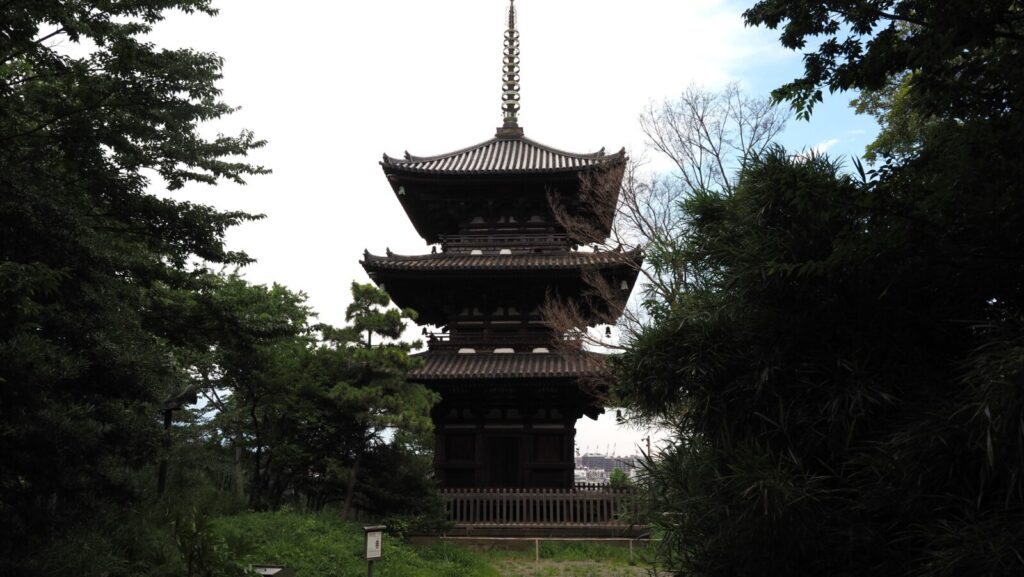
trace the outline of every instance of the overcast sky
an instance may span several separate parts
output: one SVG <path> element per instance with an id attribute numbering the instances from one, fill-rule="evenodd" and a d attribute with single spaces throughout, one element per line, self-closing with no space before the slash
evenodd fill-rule
<path id="1" fill-rule="evenodd" d="M 244 250 L 259 261 L 243 272 L 252 283 L 279 283 L 306 294 L 323 321 L 342 324 L 351 281 L 370 281 L 358 263 L 364 249 L 419 255 L 427 250 L 402 211 L 378 164 L 382 153 L 426 155 L 446 152 L 488 140 L 500 122 L 501 62 L 507 0 L 390 0 L 377 2 L 218 0 L 219 16 L 175 15 L 158 26 L 151 38 L 159 45 L 216 52 L 224 58 L 223 99 L 242 110 L 205 130 L 232 134 L 246 127 L 270 142 L 250 159 L 274 170 L 272 175 L 251 178 L 249 185 L 191 186 L 175 197 L 226 208 L 266 214 L 267 219 L 232 229 L 228 238 L 230 248 Z M 763 95 L 800 73 L 800 55 L 780 48 L 774 31 L 744 27 L 741 14 L 752 3 L 710 0 L 518 0 L 522 79 L 520 123 L 529 138 L 574 153 L 625 147 L 635 157 L 646 149 L 636 118 L 647 102 L 674 96 L 691 83 L 714 89 L 735 80 L 751 95 Z M 869 118 L 854 116 L 847 106 L 850 95 L 828 96 L 811 122 L 792 121 L 782 140 L 791 149 L 814 148 L 845 156 L 861 153 L 878 128 Z M 615 428 L 612 412 L 597 422 L 581 419 L 577 441 L 580 450 L 630 454 L 647 431 Z"/>

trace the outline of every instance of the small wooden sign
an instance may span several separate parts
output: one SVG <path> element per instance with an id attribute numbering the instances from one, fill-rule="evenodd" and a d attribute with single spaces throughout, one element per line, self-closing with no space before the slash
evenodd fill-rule
<path id="1" fill-rule="evenodd" d="M 382 556 L 382 542 L 383 532 L 386 527 L 378 525 L 379 526 L 364 526 L 364 530 L 366 538 L 365 557 L 367 561 L 379 560 Z"/>

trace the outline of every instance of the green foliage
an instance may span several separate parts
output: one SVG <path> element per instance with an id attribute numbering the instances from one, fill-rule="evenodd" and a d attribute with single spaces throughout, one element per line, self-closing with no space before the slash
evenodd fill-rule
<path id="1" fill-rule="evenodd" d="M 377 443 L 363 456 L 362 471 L 356 491 L 355 501 L 359 509 L 375 515 L 385 520 L 391 531 L 401 534 L 428 534 L 441 531 L 448 527 L 444 505 L 437 491 L 433 480 L 434 470 L 427 439 L 412 444 L 403 443 L 399 440 L 391 443 Z"/>
<path id="2" fill-rule="evenodd" d="M 614 236 L 608 239 L 603 232 L 588 241 L 604 245 L 606 250 L 618 250 L 622 247 L 642 248 L 644 259 L 642 273 L 645 281 L 637 287 L 645 304 L 654 304 L 683 289 L 687 281 L 687 272 L 680 257 L 680 245 L 685 242 L 684 215 L 678 203 L 696 192 L 711 190 L 731 194 L 735 187 L 739 169 L 747 160 L 761 154 L 784 129 L 789 116 L 768 98 L 752 97 L 744 94 L 736 83 L 731 83 L 722 89 L 713 91 L 691 85 L 674 98 L 650 105 L 641 113 L 640 124 L 650 146 L 674 167 L 671 174 L 645 174 L 641 161 L 629 162 L 621 186 L 607 201 L 618 206 Z M 560 217 L 572 231 L 582 228 L 572 219 Z"/>
<path id="3" fill-rule="evenodd" d="M 613 489 L 623 489 L 631 486 L 632 482 L 628 475 L 622 469 L 616 468 L 609 474 L 609 483 Z"/>
<path id="4" fill-rule="evenodd" d="M 156 174 L 173 190 L 189 182 L 241 181 L 245 176 L 266 171 L 237 160 L 261 144 L 249 133 L 206 140 L 197 133 L 199 123 L 226 115 L 233 109 L 219 101 L 220 59 L 190 50 L 160 50 L 140 39 L 168 8 L 213 13 L 206 0 L 149 0 L 97 3 L 44 1 L 5 3 L 0 15 L 0 416 L 0 567 L 14 563 L 52 531 L 135 496 L 124 471 L 154 462 L 162 446 L 161 402 L 182 389 L 187 379 L 175 353 L 191 341 L 188 330 L 167 313 L 205 282 L 207 266 L 245 264 L 247 256 L 226 250 L 223 240 L 227 228 L 258 217 L 153 196 L 145 191 Z"/>
<path id="5" fill-rule="evenodd" d="M 676 438 L 645 471 L 665 537 L 663 552 L 669 567 L 701 576 L 768 573 L 850 575 L 866 574 L 1005 575 L 1020 569 L 1018 542 L 1024 542 L 1021 472 L 1024 467 L 1024 396 L 1016 385 L 1024 376 L 1019 309 L 1024 271 L 1009 264 L 1019 252 L 1024 206 L 1000 188 L 1020 171 L 1019 165 L 998 169 L 999 153 L 973 187 L 941 177 L 962 170 L 953 151 L 928 146 L 908 165 L 869 183 L 856 182 L 825 157 L 790 157 L 778 148 L 747 167 L 733 196 L 697 194 L 683 206 L 689 217 L 684 257 L 695 280 L 687 292 L 658 307 L 658 323 L 637 335 L 628 352 L 615 361 L 621 381 L 620 395 L 635 408 L 675 426 Z M 997 220 L 988 201 L 1003 197 Z"/>
<path id="6" fill-rule="evenodd" d="M 214 523 L 215 531 L 231 548 L 243 552 L 237 557 L 246 564 L 270 563 L 287 565 L 303 577 L 361 576 L 366 574 L 366 562 L 362 557 L 365 547 L 363 530 L 358 524 L 342 522 L 336 515 L 304 515 L 293 513 L 280 512 L 241 515 L 217 519 Z M 479 556 L 445 545 L 422 548 L 415 548 L 390 535 L 385 535 L 383 547 L 383 559 L 375 563 L 374 574 L 383 577 L 393 576 L 410 577 L 444 576 L 449 577 L 496 577 L 497 573 Z"/>
<path id="7" fill-rule="evenodd" d="M 347 315 L 352 324 L 342 328 L 311 324 L 305 297 L 278 286 L 253 286 L 232 275 L 215 280 L 209 291 L 198 294 L 193 324 L 198 341 L 212 344 L 190 357 L 193 381 L 210 403 L 204 410 L 212 411 L 205 433 L 244 452 L 250 505 L 258 509 L 276 509 L 287 503 L 316 510 L 350 496 L 349 483 L 355 473 L 373 481 L 378 494 L 364 496 L 362 479 L 356 485 L 358 507 L 381 514 L 420 514 L 430 509 L 435 496 L 428 476 L 430 459 L 427 450 L 432 424 L 428 414 L 437 396 L 421 385 L 406 382 L 405 376 L 416 360 L 408 354 L 414 345 L 385 337 L 400 335 L 411 312 L 383 309 L 390 299 L 375 287 L 353 284 L 353 303 Z"/>
<path id="8" fill-rule="evenodd" d="M 106 472 L 128 498 L 124 507 L 107 505 L 98 522 L 68 523 L 47 548 L 20 560 L 9 559 L 20 574 L 141 574 L 236 575 L 239 571 L 221 541 L 209 532 L 209 516 L 236 512 L 247 499 L 251 506 L 276 509 L 286 504 L 317 510 L 347 497 L 354 488 L 354 506 L 380 517 L 391 516 L 408 530 L 436 525 L 442 514 L 431 476 L 429 412 L 436 396 L 421 386 L 406 382 L 405 373 L 415 362 L 407 355 L 412 344 L 382 340 L 371 346 L 372 333 L 350 327 L 339 329 L 317 326 L 333 340 L 321 340 L 309 325 L 305 297 L 278 286 L 255 286 L 232 274 L 200 276 L 193 291 L 161 291 L 161 307 L 170 313 L 165 329 L 182 331 L 183 338 L 168 349 L 176 366 L 199 390 L 206 403 L 190 410 L 178 411 L 170 432 L 151 449 L 151 460 L 113 466 Z M 167 490 L 156 502 L 167 508 L 154 510 L 142 501 L 153 499 L 158 455 L 169 462 Z M 121 524 L 134 528 L 132 532 L 107 531 L 102 527 Z M 400 326 L 383 329 L 400 335 L 404 317 L 390 317 Z M 109 551 L 80 561 L 89 550 Z M 156 425 L 161 406 L 155 405 L 151 425 Z M 378 314 L 377 304 L 360 314 Z M 358 470 L 358 483 L 348 484 Z"/>
<path id="9" fill-rule="evenodd" d="M 373 333 L 389 339 L 398 339 L 406 326 L 405 319 L 415 321 L 416 313 L 410 309 L 385 309 L 392 302 L 386 292 L 371 284 L 362 284 L 353 282 L 351 286 L 353 301 L 346 309 L 346 320 L 353 323 L 352 328 L 359 335 L 365 334 L 365 347 L 371 347 Z"/>
<path id="10" fill-rule="evenodd" d="M 424 514 L 432 500 L 413 507 L 413 497 L 431 495 L 430 480 L 420 474 L 430 459 L 424 448 L 434 396 L 423 387 L 404 382 L 412 343 L 395 343 L 412 311 L 385 310 L 388 295 L 372 287 L 354 285 L 355 302 L 346 315 L 352 327 L 312 327 L 304 296 L 278 285 L 254 287 L 234 273 L 214 273 L 213 268 L 234 268 L 250 262 L 246 254 L 227 250 L 223 239 L 228 227 L 261 217 L 182 202 L 150 193 L 151 185 L 173 191 L 191 183 L 237 182 L 267 170 L 240 161 L 248 151 L 263 145 L 250 134 L 204 138 L 199 127 L 234 110 L 219 99 L 220 57 L 186 49 L 162 50 L 143 39 L 168 9 L 214 15 L 210 0 L 142 0 L 97 3 L 46 0 L 5 3 L 0 13 L 0 423 L 0 574 L 228 574 L 237 569 L 222 561 L 222 544 L 209 538 L 204 514 L 233 509 L 247 494 L 253 508 L 274 508 L 304 499 L 316 509 L 337 498 L 364 458 L 376 468 L 388 457 L 404 472 L 394 477 L 409 483 L 404 501 L 391 483 L 392 499 L 377 499 L 386 513 Z M 203 396 L 198 409 L 164 405 L 190 384 Z M 159 500 L 153 493 L 159 460 L 168 463 L 167 491 Z M 218 496 L 198 515 L 182 506 L 210 493 Z M 167 527 L 174 525 L 177 553 L 167 553 Z M 165 409 L 174 409 L 171 430 L 162 429 Z M 147 501 L 169 506 L 162 514 L 148 512 Z M 136 528 L 135 534 L 109 529 L 120 525 Z"/>
<path id="11" fill-rule="evenodd" d="M 193 509 L 178 515 L 173 519 L 173 530 L 174 540 L 184 561 L 184 574 L 188 577 L 217 577 L 233 575 L 240 577 L 245 573 L 243 566 L 235 559 L 235 552 L 229 551 L 226 540 L 213 533 L 210 517 Z"/>
<path id="12" fill-rule="evenodd" d="M 774 91 L 777 100 L 791 100 L 800 115 L 807 118 L 816 102 L 821 101 L 823 87 L 831 91 L 855 89 L 880 90 L 893 78 L 912 73 L 907 89 L 923 114 L 953 118 L 974 118 L 1008 114 L 1024 109 L 1019 88 L 1024 84 L 1024 52 L 1020 50 L 1024 35 L 1024 13 L 1020 3 L 1010 0 L 989 0 L 970 2 L 946 2 L 931 0 L 760 0 L 744 13 L 747 24 L 781 28 L 780 42 L 787 48 L 804 50 L 804 75 Z"/>
<path id="13" fill-rule="evenodd" d="M 864 90 L 851 104 L 859 114 L 868 114 L 874 117 L 881 127 L 879 134 L 865 151 L 864 158 L 873 163 L 883 158 L 901 161 L 909 159 L 920 149 L 928 129 L 936 124 L 915 109 L 909 97 L 910 74 L 891 78 L 885 86 L 878 90 Z"/>
<path id="14" fill-rule="evenodd" d="M 147 499 L 124 506 L 110 506 L 96 511 L 87 519 L 54 533 L 42 549 L 6 574 L 29 577 L 177 577 L 188 575 L 208 577 L 241 577 L 244 568 L 237 563 L 237 550 L 229 551 L 223 539 L 211 529 L 212 517 L 239 512 L 240 506 L 231 493 L 218 489 L 206 476 L 190 474 L 188 467 L 182 467 L 167 493 L 159 500 Z M 138 486 L 152 487 L 156 468 L 147 468 L 130 475 L 129 481 Z M 210 456 L 208 452 L 187 457 L 183 465 L 195 466 Z"/>
<path id="15" fill-rule="evenodd" d="M 326 342 L 312 351 L 301 373 L 305 381 L 282 415 L 285 420 L 299 421 L 289 428 L 297 433 L 292 444 L 307 457 L 300 465 L 316 478 L 314 506 L 320 506 L 339 497 L 339 492 L 362 468 L 366 481 L 374 480 L 377 495 L 367 495 L 369 484 L 356 478 L 361 495 L 356 501 L 362 508 L 382 514 L 416 514 L 426 511 L 435 497 L 428 475 L 431 422 L 429 414 L 438 397 L 422 385 L 409 382 L 404 377 L 419 362 L 408 354 L 416 344 L 392 340 L 401 335 L 412 311 L 383 310 L 391 300 L 374 286 L 352 283 L 353 302 L 346 315 L 352 324 L 342 329 L 320 326 Z M 396 482 L 405 482 L 405 487 L 396 486 Z"/>
<path id="16" fill-rule="evenodd" d="M 121 577 L 169 577 L 183 575 L 184 563 L 174 542 L 167 518 L 150 511 L 145 512 L 117 509 L 106 511 L 62 534 L 51 542 L 31 561 L 20 566 L 11 575 L 58 577 L 87 577 L 98 576 Z"/>
<path id="17" fill-rule="evenodd" d="M 630 544 L 626 542 L 564 541 L 540 541 L 539 560 L 535 559 L 536 552 L 532 540 L 522 542 L 506 542 L 500 545 L 474 547 L 506 577 L 535 577 L 539 576 L 566 577 L 642 577 L 659 574 L 651 561 L 654 552 L 649 542 L 633 542 L 632 547 L 632 558 L 630 554 Z"/>
<path id="18" fill-rule="evenodd" d="M 944 3 L 921 0 L 821 0 L 802 2 L 762 1 L 746 12 L 748 23 L 783 27 L 782 44 L 795 49 L 815 42 L 805 57 L 805 76 L 773 93 L 807 115 L 823 89 L 859 89 L 858 110 L 878 118 L 883 130 L 868 152 L 878 167 L 870 172 L 855 160 L 856 178 L 825 157 L 771 150 L 743 168 L 734 195 L 700 191 L 684 202 L 678 257 L 687 286 L 646 303 L 654 323 L 635 334 L 628 352 L 616 360 L 620 396 L 642 415 L 673 427 L 675 439 L 649 461 L 644 472 L 665 538 L 659 554 L 671 569 L 691 575 L 1014 575 L 1024 569 L 1024 349 L 1024 237 L 1024 157 L 1020 4 L 1013 2 Z"/>

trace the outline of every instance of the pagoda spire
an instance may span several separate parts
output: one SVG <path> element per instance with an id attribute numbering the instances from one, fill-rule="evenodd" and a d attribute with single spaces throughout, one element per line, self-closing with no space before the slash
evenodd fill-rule
<path id="1" fill-rule="evenodd" d="M 504 36 L 503 81 L 502 106 L 503 116 L 503 126 L 498 129 L 498 137 L 513 137 L 522 136 L 522 129 L 518 124 L 518 114 L 520 106 L 519 63 L 519 33 L 516 27 L 516 10 L 514 4 L 514 0 L 510 0 L 510 6 L 508 12 L 508 26 Z"/>

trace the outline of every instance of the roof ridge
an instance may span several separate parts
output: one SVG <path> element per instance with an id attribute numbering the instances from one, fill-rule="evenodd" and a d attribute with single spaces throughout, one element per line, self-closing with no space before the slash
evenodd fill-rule
<path id="1" fill-rule="evenodd" d="M 579 153 L 571 152 L 556 148 L 539 142 L 524 136 L 520 140 L 539 148 L 554 153 L 572 157 L 591 159 L 603 158 L 606 156 L 615 156 L 613 155 L 607 155 L 605 152 L 605 147 L 603 147 L 597 151 L 589 153 Z"/>
<path id="2" fill-rule="evenodd" d="M 392 157 L 385 153 L 384 154 L 385 159 L 389 159 L 398 163 L 423 162 L 438 160 L 446 158 L 471 151 L 493 143 L 499 140 L 496 136 L 489 139 L 451 152 L 425 156 L 420 156 L 412 155 L 405 151 L 403 159 Z"/>

